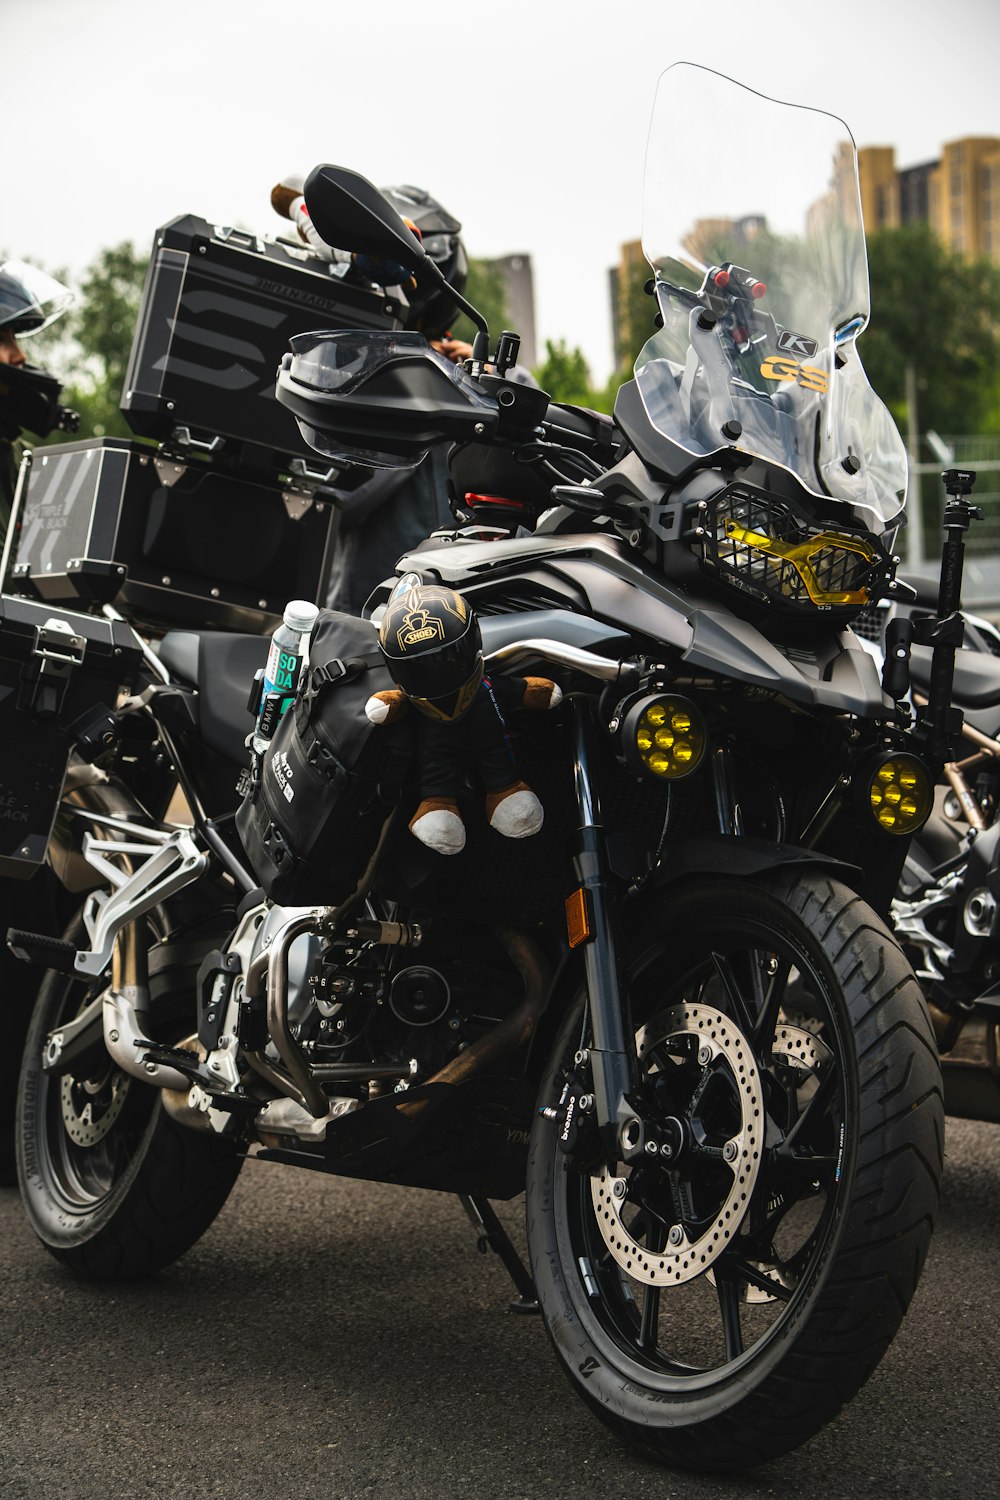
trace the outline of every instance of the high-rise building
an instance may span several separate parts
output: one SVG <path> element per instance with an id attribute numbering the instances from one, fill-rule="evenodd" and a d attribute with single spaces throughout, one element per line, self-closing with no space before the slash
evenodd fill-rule
<path id="1" fill-rule="evenodd" d="M 521 336 L 519 363 L 529 369 L 539 363 L 536 342 L 535 307 L 531 257 L 526 254 L 510 254 L 490 261 L 501 277 L 505 286 L 507 309 L 511 322 L 511 327 Z"/>
<path id="2" fill-rule="evenodd" d="M 900 175 L 895 168 L 895 152 L 892 146 L 859 148 L 858 157 L 862 212 L 866 231 L 871 233 L 883 228 L 899 226 L 900 220 Z"/>
<path id="3" fill-rule="evenodd" d="M 945 144 L 938 173 L 938 221 L 934 226 L 946 244 L 956 253 L 970 257 L 989 253 L 1000 260 L 1000 244 L 993 238 L 990 250 L 984 242 L 984 231 L 988 222 L 992 234 L 995 221 L 993 212 L 994 184 L 1000 185 L 995 169 L 1000 162 L 1000 138 L 971 137 Z"/>
<path id="4" fill-rule="evenodd" d="M 903 169 L 898 173 L 899 197 L 899 223 L 904 224 L 915 222 L 930 222 L 930 192 L 931 180 L 940 165 L 936 160 Z"/>
<path id="5" fill-rule="evenodd" d="M 1000 262 L 1000 148 L 984 158 L 981 168 L 982 177 L 981 222 L 982 241 L 984 253 L 995 261 Z"/>
<path id="6" fill-rule="evenodd" d="M 951 251 L 969 258 L 987 256 L 1000 263 L 1000 137 L 969 137 L 944 144 L 940 160 L 897 170 L 893 147 L 863 147 L 857 153 L 865 225 L 868 232 L 912 222 L 928 222 Z"/>

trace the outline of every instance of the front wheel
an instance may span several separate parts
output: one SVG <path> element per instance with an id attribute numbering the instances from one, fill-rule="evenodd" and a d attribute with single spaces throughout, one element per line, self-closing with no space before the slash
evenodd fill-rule
<path id="1" fill-rule="evenodd" d="M 937 1052 L 919 988 L 895 941 L 870 908 L 837 881 L 818 874 L 776 872 L 753 883 L 707 879 L 665 896 L 667 908 L 629 941 L 626 956 L 640 1085 L 634 1103 L 652 1137 L 639 1165 L 607 1168 L 584 1113 L 567 1133 L 564 1113 L 536 1119 L 529 1156 L 526 1198 L 530 1260 L 546 1327 L 571 1383 L 603 1421 L 647 1457 L 682 1468 L 734 1470 L 779 1456 L 814 1434 L 857 1391 L 887 1348 L 913 1294 L 932 1232 L 943 1154 L 943 1113 Z M 586 1009 L 582 995 L 562 1031 L 541 1090 L 542 1106 L 588 1092 Z"/>

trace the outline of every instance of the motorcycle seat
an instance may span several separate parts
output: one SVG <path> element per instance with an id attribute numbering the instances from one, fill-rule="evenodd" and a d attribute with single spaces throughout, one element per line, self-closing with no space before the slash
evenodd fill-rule
<path id="1" fill-rule="evenodd" d="M 190 631 L 172 630 L 164 636 L 159 647 L 159 658 L 172 674 L 198 691 L 195 709 L 201 734 L 205 743 L 236 764 L 242 765 L 246 760 L 245 738 L 254 725 L 247 706 L 255 671 L 266 664 L 270 636 L 236 634 L 208 630 Z"/>
<path id="2" fill-rule="evenodd" d="M 962 709 L 983 709 L 1000 705 L 1000 659 L 987 653 L 960 650 L 956 653 L 952 700 Z M 911 677 L 915 687 L 926 695 L 930 684 L 932 653 L 929 647 L 913 647 L 911 653 Z"/>

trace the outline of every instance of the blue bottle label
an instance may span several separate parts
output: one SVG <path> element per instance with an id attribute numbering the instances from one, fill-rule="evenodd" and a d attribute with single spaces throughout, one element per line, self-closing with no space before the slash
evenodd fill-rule
<path id="1" fill-rule="evenodd" d="M 279 717 L 285 712 L 294 699 L 304 656 L 280 647 L 272 642 L 265 670 L 262 691 L 262 704 L 269 695 L 277 695 L 280 699 Z"/>

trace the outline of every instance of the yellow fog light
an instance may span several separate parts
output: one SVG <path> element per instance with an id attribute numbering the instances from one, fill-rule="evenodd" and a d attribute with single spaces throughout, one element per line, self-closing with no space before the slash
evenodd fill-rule
<path id="1" fill-rule="evenodd" d="M 705 752 L 707 740 L 705 725 L 700 713 L 692 702 L 678 695 L 658 695 L 644 696 L 632 704 L 625 715 L 621 729 L 624 758 L 630 770 L 649 775 L 658 780 L 675 780 L 691 774 L 700 764 Z"/>
<path id="2" fill-rule="evenodd" d="M 871 775 L 868 784 L 869 803 L 874 820 L 886 832 L 895 835 L 910 835 L 921 827 L 930 813 L 933 800 L 933 786 L 927 768 L 914 756 L 902 753 L 889 756 L 882 761 Z"/>

